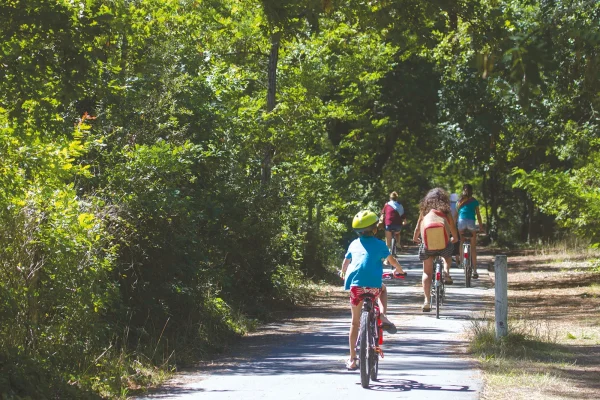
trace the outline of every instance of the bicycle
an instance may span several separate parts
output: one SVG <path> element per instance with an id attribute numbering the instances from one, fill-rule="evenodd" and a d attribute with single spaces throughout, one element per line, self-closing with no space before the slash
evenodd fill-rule
<path id="1" fill-rule="evenodd" d="M 359 333 L 356 346 L 357 353 L 359 354 L 359 361 L 361 380 L 361 384 L 363 388 L 369 388 L 369 380 L 376 380 L 378 372 L 378 360 L 383 354 L 379 346 L 382 342 L 383 337 L 382 334 L 379 306 L 375 300 L 375 296 L 369 293 L 365 293 L 360 297 L 363 301 L 362 313 L 361 313 Z"/>
<path id="2" fill-rule="evenodd" d="M 443 265 L 443 261 L 441 257 L 437 256 L 434 260 L 433 268 L 434 274 L 432 283 L 431 288 L 431 304 L 433 305 L 435 297 L 436 313 L 436 318 L 439 319 L 440 310 L 441 306 L 444 302 L 445 298 L 445 285 L 443 277 L 444 271 Z"/>
<path id="3" fill-rule="evenodd" d="M 397 230 L 392 230 L 390 231 L 392 236 L 391 243 L 391 253 L 393 257 L 396 257 L 397 255 L 397 251 L 396 244 L 397 246 L 396 235 L 400 232 L 402 232 L 400 230 L 396 231 Z"/>
<path id="4" fill-rule="evenodd" d="M 362 311 L 360 321 L 359 333 L 356 345 L 356 350 L 359 355 L 359 361 L 361 380 L 361 384 L 363 388 L 369 388 L 369 381 L 376 381 L 378 374 L 378 366 L 379 358 L 384 358 L 384 353 L 380 346 L 383 344 L 383 331 L 382 322 L 380 318 L 380 310 L 374 295 L 369 293 L 365 293 L 360 297 L 363 301 Z M 399 274 L 391 273 L 391 277 L 385 277 L 387 274 L 384 272 L 384 279 L 390 279 L 397 278 L 404 279 L 407 273 Z"/>
<path id="5" fill-rule="evenodd" d="M 472 264 L 471 243 L 469 242 L 473 235 L 473 231 L 467 230 L 462 233 L 463 240 L 465 239 L 462 246 L 463 254 L 462 267 L 464 271 L 465 277 L 465 284 L 468 289 L 471 286 Z"/>

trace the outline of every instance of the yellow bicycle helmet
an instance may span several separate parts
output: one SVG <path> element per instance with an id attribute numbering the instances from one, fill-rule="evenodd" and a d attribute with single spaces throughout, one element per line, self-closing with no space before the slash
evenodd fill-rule
<path id="1" fill-rule="evenodd" d="M 374 212 L 367 210 L 362 210 L 356 214 L 353 220 L 352 225 L 353 229 L 359 231 L 363 231 L 368 229 L 372 227 L 378 222 L 378 217 Z"/>

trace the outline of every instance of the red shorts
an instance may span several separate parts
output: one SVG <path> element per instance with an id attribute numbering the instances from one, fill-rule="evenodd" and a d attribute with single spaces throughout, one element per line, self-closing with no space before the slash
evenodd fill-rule
<path id="1" fill-rule="evenodd" d="M 350 302 L 353 306 L 357 306 L 362 300 L 362 295 L 367 293 L 375 296 L 375 300 L 379 296 L 381 292 L 381 288 L 368 288 L 356 286 L 352 286 L 350 290 Z"/>

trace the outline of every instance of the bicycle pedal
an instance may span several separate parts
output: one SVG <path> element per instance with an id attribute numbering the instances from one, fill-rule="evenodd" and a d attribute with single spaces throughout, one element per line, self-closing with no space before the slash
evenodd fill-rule
<path id="1" fill-rule="evenodd" d="M 376 347 L 375 350 L 378 355 L 383 359 L 384 358 L 384 354 L 383 350 L 379 347 Z"/>

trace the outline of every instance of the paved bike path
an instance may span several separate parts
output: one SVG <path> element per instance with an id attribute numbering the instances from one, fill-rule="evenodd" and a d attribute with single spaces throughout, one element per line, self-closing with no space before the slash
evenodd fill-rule
<path id="1" fill-rule="evenodd" d="M 243 399 L 249 400 L 258 399 L 339 399 L 352 397 L 386 399 L 478 399 L 482 388 L 481 377 L 473 362 L 464 357 L 461 347 L 466 344 L 465 329 L 474 311 L 483 310 L 492 299 L 493 291 L 487 271 L 480 270 L 480 280 L 474 280 L 472 288 L 465 288 L 461 269 L 452 268 L 455 285 L 447 286 L 447 303 L 442 307 L 440 320 L 435 318 L 435 313 L 422 313 L 421 265 L 416 255 L 400 255 L 399 260 L 409 275 L 406 280 L 387 281 L 389 293 L 389 317 L 399 327 L 396 335 L 384 334 L 384 359 L 380 361 L 379 380 L 366 389 L 361 388 L 359 371 L 345 371 L 344 362 L 348 352 L 347 337 L 349 325 L 349 309 L 347 315 L 334 315 L 305 331 L 298 333 L 293 330 L 277 338 L 263 337 L 259 344 L 250 345 L 247 350 L 251 355 L 249 359 L 223 365 L 210 366 L 184 373 L 177 378 L 178 384 L 139 399 L 200 399 L 204 400 Z M 286 327 L 284 323 L 277 326 L 283 333 Z"/>

